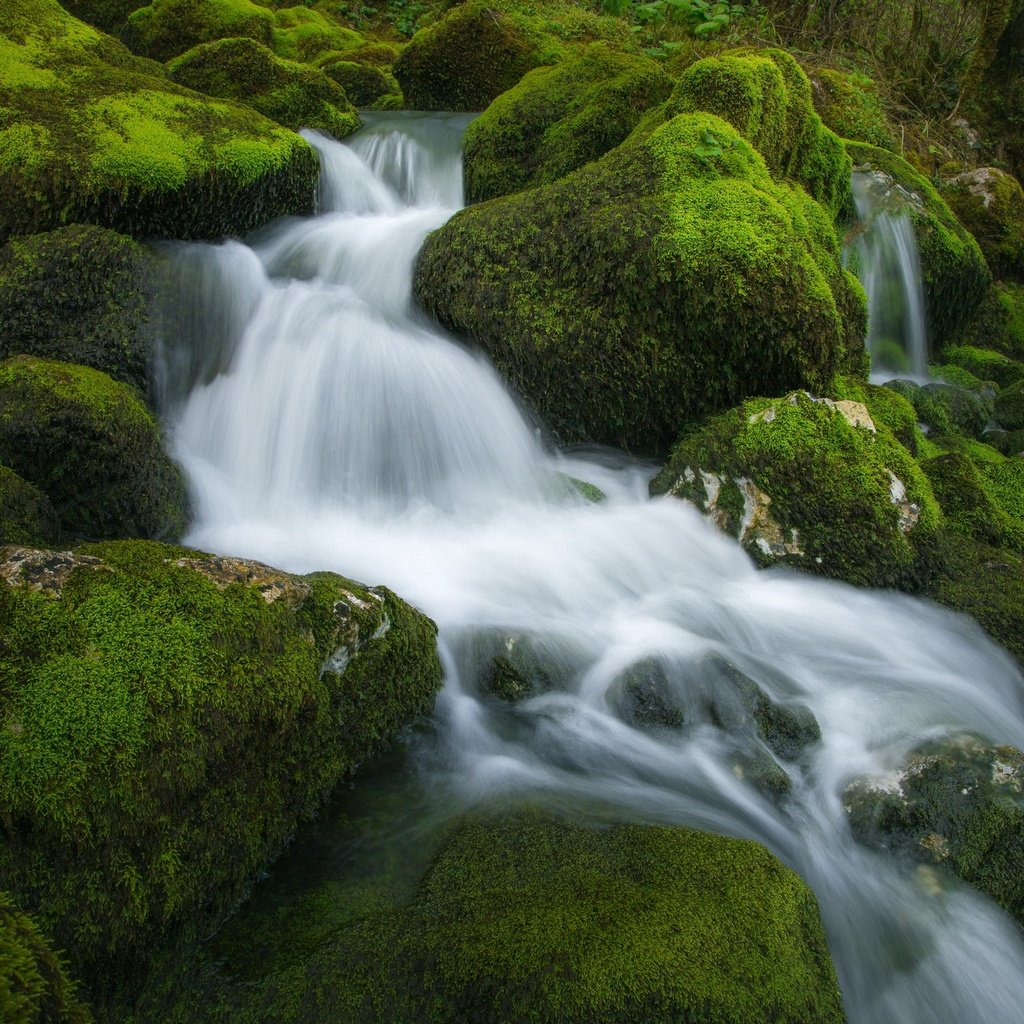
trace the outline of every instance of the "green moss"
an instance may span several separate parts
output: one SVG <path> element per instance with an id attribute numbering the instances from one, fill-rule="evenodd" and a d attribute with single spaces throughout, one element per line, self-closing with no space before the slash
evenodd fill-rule
<path id="1" fill-rule="evenodd" d="M 997 283 L 989 290 L 965 336 L 965 341 L 973 346 L 993 348 L 1017 360 L 1024 360 L 1024 286 L 1007 283 Z"/>
<path id="2" fill-rule="evenodd" d="M 854 426 L 841 409 L 800 392 L 783 399 L 750 401 L 684 433 L 667 464 L 651 483 L 652 494 L 670 494 L 694 500 L 728 532 L 739 537 L 760 562 L 782 561 L 808 571 L 868 586 L 915 586 L 923 570 L 919 554 L 928 546 L 942 518 L 928 481 L 907 450 L 882 423 Z M 700 481 L 703 474 L 752 483 L 769 501 L 751 494 L 751 508 L 740 515 L 724 515 Z"/>
<path id="3" fill-rule="evenodd" d="M 902 393 L 890 386 L 873 385 L 852 377 L 836 378 L 829 395 L 837 399 L 858 402 L 865 405 L 874 423 L 884 425 L 911 454 L 915 456 L 919 438 L 918 415 L 911 401 Z"/>
<path id="4" fill-rule="evenodd" d="M 59 534 L 58 517 L 51 503 L 39 489 L 28 483 L 7 467 L 0 465 L 0 545 L 13 544 L 30 546 L 55 543 Z"/>
<path id="5" fill-rule="evenodd" d="M 343 1020 L 351 1024 L 480 1022 L 530 1021 L 539 1024 L 712 1020 L 733 1024 L 773 1021 L 823 1024 L 844 1020 L 814 897 L 804 883 L 758 844 L 682 829 L 635 826 L 588 828 L 527 814 L 496 820 L 465 820 L 453 831 L 406 907 L 372 913 L 338 930 L 307 962 L 259 978 L 247 989 L 237 984 L 216 1017 L 208 1000 L 188 999 L 173 1020 L 252 1022 L 269 1006 L 281 1021 Z"/>
<path id="6" fill-rule="evenodd" d="M 66 0 L 62 5 L 75 17 L 112 35 L 116 35 L 124 25 L 129 15 L 146 4 L 146 0 Z"/>
<path id="7" fill-rule="evenodd" d="M 995 419 L 1000 426 L 1008 430 L 1019 430 L 1024 428 L 1024 379 L 1007 387 L 996 396 L 995 403 Z"/>
<path id="8" fill-rule="evenodd" d="M 951 527 L 978 540 L 997 545 L 1005 542 L 1012 527 L 1009 518 L 989 494 L 983 476 L 967 456 L 961 453 L 949 453 L 924 461 L 921 466 L 930 481 L 935 495 Z"/>
<path id="9" fill-rule="evenodd" d="M 394 73 L 410 108 L 425 110 L 480 111 L 503 92 L 517 84 L 528 70 L 546 64 L 554 64 L 573 53 L 580 44 L 605 39 L 625 49 L 635 49 L 624 22 L 615 18 L 601 18 L 571 3 L 534 3 L 529 0 L 470 0 L 453 8 L 439 20 L 416 33 L 394 64 Z"/>
<path id="10" fill-rule="evenodd" d="M 725 119 L 761 153 L 775 178 L 792 180 L 803 186 L 834 218 L 851 213 L 853 208 L 850 180 L 851 162 L 837 136 L 825 127 L 812 105 L 810 81 L 792 56 L 783 50 L 769 49 L 757 51 L 738 51 L 698 61 L 683 71 L 665 110 L 668 118 L 682 112 L 708 111 Z"/>
<path id="11" fill-rule="evenodd" d="M 198 91 L 219 97 L 241 101 L 288 128 L 310 128 L 328 132 L 340 140 L 360 127 L 359 118 L 343 89 L 320 69 L 276 57 L 271 50 L 250 38 L 220 39 L 198 46 L 169 62 L 168 69 L 174 81 Z"/>
<path id="12" fill-rule="evenodd" d="M 147 311 L 156 263 L 155 256 L 131 239 L 102 228 L 76 225 L 48 233 L 11 239 L 0 251 L 0 319 L 4 326 L 0 339 L 0 359 L 23 353 L 93 367 L 146 393 L 150 338 Z"/>
<path id="13" fill-rule="evenodd" d="M 953 384 L 935 382 L 920 386 L 913 382 L 904 380 L 894 380 L 885 385 L 887 389 L 897 392 L 911 402 L 919 421 L 940 435 L 962 434 L 967 437 L 980 437 L 993 415 L 992 389 L 984 384 L 976 390 Z"/>
<path id="14" fill-rule="evenodd" d="M 886 149 L 895 149 L 895 136 L 880 99 L 876 83 L 862 73 L 845 73 L 834 68 L 808 67 L 807 71 L 812 84 L 812 94 L 815 107 L 825 125 L 842 138 L 868 143 Z"/>
<path id="15" fill-rule="evenodd" d="M 75 556 L 41 552 L 0 589 L 0 625 L 7 640 L 0 657 L 0 795 L 7 825 L 0 840 L 0 883 L 22 898 L 63 948 L 99 1004 L 135 983 L 161 945 L 183 950 L 230 911 L 301 821 L 314 814 L 335 783 L 431 705 L 441 680 L 433 624 L 385 589 L 371 590 L 329 573 L 297 578 L 259 565 L 146 542 L 119 542 L 82 548 Z"/>
<path id="16" fill-rule="evenodd" d="M 978 242 L 995 278 L 1024 281 L 1024 190 L 1013 176 L 997 169 L 988 167 L 965 172 L 941 183 L 941 194 L 962 223 Z"/>
<path id="17" fill-rule="evenodd" d="M 952 364 L 963 368 L 982 380 L 993 381 L 1002 389 L 1024 379 L 1024 361 L 1017 360 L 993 350 L 971 346 L 963 345 L 946 349 L 945 358 Z"/>
<path id="18" fill-rule="evenodd" d="M 0 892 L 0 1018 L 8 1024 L 91 1024 L 92 1018 L 88 1011 L 75 997 L 73 983 L 69 981 L 62 960 L 51 948 L 32 917 L 22 912 L 7 893 Z"/>
<path id="19" fill-rule="evenodd" d="M 727 123 L 711 114 L 678 115 L 645 138 L 632 141 L 550 185 L 467 208 L 428 238 L 417 265 L 415 288 L 420 301 L 445 324 L 484 345 L 516 388 L 566 440 L 595 440 L 644 451 L 665 450 L 688 418 L 758 393 L 775 393 L 797 385 L 821 389 L 852 352 L 863 351 L 863 293 L 841 268 L 838 243 L 829 216 L 802 189 L 773 181 L 761 156 Z M 706 152 L 708 135 L 716 139 L 716 152 Z"/>
<path id="20" fill-rule="evenodd" d="M 929 333 L 933 351 L 940 352 L 960 341 L 975 315 L 991 283 L 991 275 L 976 241 L 963 227 L 930 181 L 899 156 L 875 146 L 851 141 L 845 144 L 857 168 L 879 171 L 901 188 L 891 190 L 891 195 L 902 204 L 905 214 L 913 219 L 919 249 Z"/>
<path id="21" fill-rule="evenodd" d="M 273 43 L 274 12 L 250 0 L 152 0 L 151 4 L 133 12 L 121 36 L 134 52 L 164 62 L 199 44 L 230 37 L 248 37 L 269 46 Z"/>
<path id="22" fill-rule="evenodd" d="M 176 537 L 185 529 L 189 506 L 181 473 L 163 450 L 158 424 L 130 388 L 93 369 L 28 357 L 15 357 L 0 364 L 0 460 L 45 494 L 58 513 L 62 531 L 72 536 L 100 537 L 121 536 Z"/>
<path id="23" fill-rule="evenodd" d="M 309 61 L 325 53 L 352 50 L 365 45 L 365 40 L 360 34 L 339 24 L 318 11 L 301 6 L 278 9 L 274 14 L 274 26 L 272 32 L 272 48 L 279 56 L 296 61 Z"/>
<path id="24" fill-rule="evenodd" d="M 321 65 L 324 74 L 344 89 L 345 93 L 356 107 L 368 107 L 386 97 L 401 95 L 398 83 L 390 73 L 369 63 L 359 63 L 347 60 L 336 60 Z"/>
<path id="25" fill-rule="evenodd" d="M 599 157 L 625 140 L 645 110 L 664 100 L 672 89 L 672 80 L 650 58 L 618 52 L 604 43 L 595 43 L 553 68 L 543 67 L 529 72 L 519 83 L 493 101 L 484 113 L 468 127 L 465 140 L 465 185 L 467 201 L 474 202 L 549 183 Z"/>
<path id="26" fill-rule="evenodd" d="M 54 0 L 10 0 L 3 13 L 4 74 L 0 78 L 0 136 L 15 143 L 15 152 L 0 161 L 0 242 L 12 233 L 32 233 L 73 221 L 99 223 L 134 236 L 207 237 L 250 230 L 283 213 L 302 213 L 312 210 L 317 170 L 316 156 L 302 139 L 238 105 L 201 97 L 170 82 L 154 63 L 133 58 L 123 47 L 65 13 Z"/>

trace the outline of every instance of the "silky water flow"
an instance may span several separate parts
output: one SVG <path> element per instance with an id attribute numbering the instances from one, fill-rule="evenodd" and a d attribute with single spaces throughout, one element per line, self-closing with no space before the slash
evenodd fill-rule
<path id="1" fill-rule="evenodd" d="M 447 676 L 430 731 L 414 750 L 410 770 L 451 809 L 486 806 L 520 797 L 621 820 L 684 825 L 760 840 L 803 876 L 817 892 L 849 1019 L 856 1024 L 1010 1024 L 1024 1013 L 1024 948 L 1018 927 L 986 898 L 955 882 L 935 887 L 915 871 L 853 842 L 840 796 L 854 776 L 887 773 L 921 740 L 969 731 L 1024 748 L 1023 681 L 1012 660 L 966 619 L 895 593 L 868 591 L 783 571 L 757 571 L 742 550 L 679 500 L 647 498 L 648 467 L 621 459 L 549 451 L 487 361 L 429 323 L 410 298 L 413 262 L 426 234 L 449 218 L 461 203 L 461 139 L 467 116 L 379 114 L 344 144 L 307 132 L 322 161 L 321 212 L 317 217 L 283 220 L 243 243 L 174 245 L 169 295 L 175 345 L 163 358 L 164 405 L 174 453 L 187 471 L 197 512 L 188 543 L 302 572 L 323 568 L 391 588 L 435 618 Z M 786 766 L 794 782 L 786 799 L 773 803 L 736 773 L 730 738 L 697 713 L 723 664 L 743 673 L 776 701 L 809 706 L 821 724 L 822 740 Z M 560 686 L 508 708 L 479 694 L 480 651 L 493 639 L 532 644 L 560 667 Z M 638 729 L 622 708 L 623 674 L 653 664 L 696 718 L 684 731 Z M 582 498 L 569 478 L 584 478 L 607 494 L 600 504 Z"/>

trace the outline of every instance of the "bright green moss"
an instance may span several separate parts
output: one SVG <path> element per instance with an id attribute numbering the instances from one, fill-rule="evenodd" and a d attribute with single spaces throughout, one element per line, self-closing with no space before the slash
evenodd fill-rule
<path id="1" fill-rule="evenodd" d="M 1024 281 L 1024 190 L 1013 176 L 997 169 L 988 167 L 965 172 L 941 183 L 941 194 L 961 222 L 978 242 L 995 278 Z"/>
<path id="2" fill-rule="evenodd" d="M 922 468 L 927 475 L 948 522 L 952 528 L 985 543 L 999 545 L 1011 540 L 1012 522 L 991 496 L 981 473 L 966 455 L 955 452 L 934 457 L 922 463 Z"/>
<path id="3" fill-rule="evenodd" d="M 134 52 L 164 62 L 198 44 L 229 37 L 247 37 L 267 45 L 273 42 L 274 12 L 249 0 L 153 0 L 150 4 L 133 12 L 121 36 Z"/>
<path id="4" fill-rule="evenodd" d="M 595 440 L 644 451 L 665 451 L 686 419 L 757 393 L 775 393 L 798 385 L 822 389 L 850 352 L 863 351 L 863 295 L 841 268 L 838 243 L 828 215 L 801 189 L 773 181 L 760 155 L 723 120 L 707 113 L 677 116 L 644 139 L 635 139 L 553 184 L 465 209 L 429 238 L 418 261 L 415 288 L 420 301 L 446 324 L 484 345 L 519 392 L 567 440 Z M 716 140 L 715 152 L 706 152 L 708 135 Z"/>
<path id="5" fill-rule="evenodd" d="M 347 60 L 336 60 L 321 65 L 324 74 L 344 89 L 345 93 L 354 105 L 361 108 L 368 107 L 387 97 L 400 97 L 400 90 L 397 82 L 392 75 L 385 70 L 368 63 L 359 63 Z"/>
<path id="6" fill-rule="evenodd" d="M 595 43 L 553 68 L 543 67 L 529 72 L 516 86 L 501 95 L 468 127 L 465 140 L 465 185 L 467 201 L 475 202 L 549 183 L 599 157 L 625 140 L 645 110 L 664 100 L 672 89 L 672 80 L 650 58 L 618 52 L 604 43 Z"/>
<path id="7" fill-rule="evenodd" d="M 44 493 L 57 511 L 63 532 L 71 536 L 99 537 L 120 536 L 176 537 L 185 529 L 189 505 L 180 471 L 164 452 L 157 423 L 131 388 L 91 368 L 21 356 L 0 363 L 0 460 Z"/>
<path id="8" fill-rule="evenodd" d="M 965 335 L 965 342 L 973 346 L 996 349 L 1003 354 L 1018 360 L 1024 360 L 1024 286 L 1005 282 L 994 284 L 987 294 Z"/>
<path id="9" fill-rule="evenodd" d="M 273 963 L 248 984 L 232 984 L 233 963 L 220 976 L 229 986 L 219 1000 L 188 993 L 171 1020 L 255 1022 L 269 1005 L 279 1021 L 431 1024 L 529 1022 L 536 1024 L 592 1024 L 611 1021 L 720 1021 L 726 1024 L 752 1024 L 770 1019 L 781 1024 L 823 1024 L 845 1020 L 814 897 L 806 885 L 759 844 L 682 829 L 622 825 L 595 829 L 522 813 L 502 819 L 467 819 L 455 827 L 406 906 L 373 909 L 336 930 L 315 952 L 274 972 Z M 281 925 L 298 933 L 307 925 L 290 914 Z"/>
<path id="10" fill-rule="evenodd" d="M 0 133 L 13 140 L 20 153 L 35 146 L 24 163 L 0 157 L 0 241 L 10 234 L 45 230 L 72 221 L 100 223 L 135 236 L 207 237 L 250 230 L 281 214 L 307 212 L 312 208 L 317 170 L 316 156 L 302 139 L 238 105 L 202 98 L 170 82 L 155 64 L 133 58 L 123 47 L 65 13 L 54 0 L 9 0 L 0 19 L 10 57 L 0 95 Z M 54 80 L 44 88 L 36 76 L 39 69 L 53 72 Z"/>
<path id="11" fill-rule="evenodd" d="M 910 194 L 904 203 L 905 212 L 914 222 L 919 250 L 929 331 L 933 352 L 942 352 L 959 341 L 974 317 L 991 283 L 991 275 L 976 241 L 963 227 L 929 180 L 899 156 L 878 147 L 851 141 L 845 145 L 858 169 L 873 169 L 881 172 Z"/>
<path id="12" fill-rule="evenodd" d="M 438 21 L 416 33 L 394 64 L 394 74 L 411 109 L 470 111 L 480 111 L 503 92 L 517 84 L 528 70 L 546 64 L 554 64 L 572 54 L 581 44 L 604 39 L 624 49 L 636 50 L 624 22 L 615 18 L 601 18 L 571 3 L 535 3 L 530 0 L 470 0 L 453 8 Z"/>
<path id="13" fill-rule="evenodd" d="M 808 67 L 807 71 L 812 84 L 813 102 L 825 125 L 842 138 L 863 142 L 886 149 L 894 149 L 896 145 L 894 133 L 881 103 L 876 83 L 860 73 L 845 73 L 832 68 Z"/>
<path id="14" fill-rule="evenodd" d="M 829 393 L 833 398 L 863 403 L 867 409 L 874 423 L 884 425 L 911 454 L 916 454 L 916 447 L 919 437 L 917 412 L 909 399 L 891 387 L 872 385 L 854 377 L 842 377 L 836 379 Z"/>
<path id="15" fill-rule="evenodd" d="M 944 355 L 949 362 L 966 370 L 982 380 L 994 382 L 1004 388 L 1024 379 L 1024 361 L 1018 360 L 993 350 L 974 346 L 962 345 L 947 349 Z"/>
<path id="16" fill-rule="evenodd" d="M 102 228 L 76 225 L 49 233 L 13 238 L 0 251 L 0 360 L 20 353 L 91 366 L 142 391 L 147 392 L 148 330 L 147 307 L 157 260 L 150 252 L 131 239 Z"/>
<path id="17" fill-rule="evenodd" d="M 6 544 L 31 545 L 55 543 L 58 535 L 58 518 L 51 504 L 44 494 L 5 466 L 0 465 L 0 547 Z"/>
<path id="18" fill-rule="evenodd" d="M 20 911 L 8 893 L 0 892 L 0 1018 L 7 1024 L 91 1024 L 92 1018 L 88 1011 L 74 996 L 74 984 L 69 981 L 61 958 L 55 954 L 31 916 Z"/>
<path id="19" fill-rule="evenodd" d="M 298 6 L 281 9 L 274 12 L 274 26 L 272 32 L 272 47 L 275 53 L 284 58 L 299 61 L 309 61 L 324 53 L 351 50 L 365 45 L 365 39 L 352 29 L 345 28 L 318 11 Z"/>
<path id="20" fill-rule="evenodd" d="M 297 578 L 262 566 L 147 542 L 120 542 L 82 548 L 75 556 L 42 552 L 0 590 L 0 627 L 8 640 L 0 655 L 0 797 L 9 823 L 0 840 L 0 885 L 17 892 L 61 945 L 99 1004 L 113 998 L 145 970 L 154 951 L 169 942 L 179 948 L 203 934 L 233 908 L 302 819 L 312 816 L 337 782 L 431 704 L 441 679 L 433 624 L 385 589 L 371 590 L 329 573 Z"/>
<path id="21" fill-rule="evenodd" d="M 942 517 L 927 480 L 908 451 L 881 421 L 871 427 L 852 424 L 842 409 L 798 391 L 784 400 L 754 399 L 683 433 L 668 463 L 651 483 L 651 493 L 691 498 L 713 515 L 702 472 L 737 481 L 751 481 L 771 502 L 730 515 L 716 518 L 727 531 L 741 538 L 755 557 L 768 564 L 780 559 L 799 568 L 862 585 L 883 586 L 913 586 L 920 571 L 918 548 L 929 543 Z"/>
<path id="22" fill-rule="evenodd" d="M 309 128 L 325 131 L 340 139 L 356 130 L 361 123 L 344 90 L 320 69 L 280 58 L 262 44 L 246 38 L 219 40 L 198 46 L 169 62 L 168 69 L 174 81 L 195 90 L 219 97 L 241 101 L 288 128 Z"/>

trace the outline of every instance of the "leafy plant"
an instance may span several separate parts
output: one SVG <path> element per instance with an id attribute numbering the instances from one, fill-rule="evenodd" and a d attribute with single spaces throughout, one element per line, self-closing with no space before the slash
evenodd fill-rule
<path id="1" fill-rule="evenodd" d="M 642 23 L 669 23 L 686 26 L 695 36 L 706 36 L 724 29 L 735 19 L 746 13 L 746 5 L 720 0 L 652 0 L 634 6 L 635 18 Z"/>
<path id="2" fill-rule="evenodd" d="M 700 140 L 694 148 L 694 154 L 703 159 L 721 156 L 725 152 L 736 148 L 739 140 L 733 139 L 728 142 L 721 141 L 709 130 L 705 128 Z"/>

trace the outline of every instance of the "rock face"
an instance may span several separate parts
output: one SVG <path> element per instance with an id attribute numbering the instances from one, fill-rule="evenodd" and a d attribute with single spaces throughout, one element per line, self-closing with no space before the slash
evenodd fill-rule
<path id="1" fill-rule="evenodd" d="M 259 1007 L 273 1006 L 280 1019 L 357 1024 L 532 1021 L 541 1024 L 645 1020 L 740 1024 L 830 1024 L 844 1019 L 815 900 L 807 886 L 760 845 L 683 829 L 633 826 L 590 828 L 526 813 L 496 820 L 470 818 L 457 824 L 405 905 L 376 908 L 327 933 L 297 958 L 277 957 L 246 985 L 231 977 L 233 964 L 207 975 L 204 993 L 188 992 L 170 1018 L 173 1022 L 254 1019 Z M 247 920 L 247 926 L 291 929 L 299 943 L 309 924 L 287 914 Z M 227 983 L 220 992 L 208 984 L 212 976 Z"/>
<path id="2" fill-rule="evenodd" d="M 88 366 L 132 386 L 145 395 L 148 391 L 149 334 L 147 304 L 152 292 L 157 261 L 151 252 L 133 240 L 106 229 L 85 225 L 75 225 L 42 234 L 13 238 L 0 251 L 0 358 L 16 355 L 30 355 Z"/>
<path id="3" fill-rule="evenodd" d="M 19 356 L 0 363 L 0 459 L 46 495 L 58 514 L 62 531 L 71 537 L 137 537 L 176 538 L 184 531 L 188 517 L 188 500 L 181 473 L 164 451 L 157 421 L 130 388 L 95 370 L 70 364 Z"/>
<path id="4" fill-rule="evenodd" d="M 893 585 L 915 574 L 916 545 L 928 539 L 938 526 L 939 513 L 928 482 L 906 449 L 881 422 L 876 425 L 864 404 L 853 400 L 833 401 L 798 392 L 778 400 L 752 400 L 684 433 L 665 468 L 651 481 L 651 494 L 667 494 L 693 502 L 715 524 L 738 539 L 760 564 L 782 563 L 863 585 Z"/>
<path id="5" fill-rule="evenodd" d="M 844 800 L 855 836 L 865 844 L 929 864 L 941 865 L 984 892 L 1024 924 L 1024 874 L 1019 870 L 1024 858 L 1024 755 L 1015 748 L 991 745 L 974 736 L 930 742 L 912 751 L 894 775 L 884 780 L 855 781 L 845 792 Z"/>
<path id="6" fill-rule="evenodd" d="M 962 223 L 978 242 L 993 274 L 997 278 L 1024 281 L 1024 191 L 1017 179 L 1004 171 L 987 167 L 968 171 L 941 182 L 941 194 Z"/>
<path id="7" fill-rule="evenodd" d="M 624 141 L 647 109 L 668 98 L 674 83 L 655 61 L 649 58 L 620 52 L 603 43 L 594 43 L 557 66 L 533 69 L 517 85 L 502 94 L 468 127 L 465 138 L 465 189 L 467 202 L 472 203 L 549 183 L 592 161 Z"/>
<path id="8" fill-rule="evenodd" d="M 0 794 L 5 826 L 0 841 L 0 888 L 9 889 L 38 918 L 100 1002 L 146 967 L 154 951 L 173 936 L 184 942 L 203 934 L 234 906 L 303 818 L 313 815 L 331 788 L 412 719 L 428 710 L 441 683 L 434 624 L 385 589 L 370 589 L 326 572 L 298 578 L 259 564 L 146 542 L 115 542 L 63 553 L 6 548 L 0 563 L 0 630 L 7 639 L 0 655 Z"/>
<path id="9" fill-rule="evenodd" d="M 317 68 L 277 57 L 268 47 L 248 38 L 230 38 L 199 45 L 169 62 L 168 70 L 173 80 L 180 84 L 212 96 L 240 101 L 282 125 L 291 129 L 308 128 L 327 132 L 340 140 L 360 127 L 359 117 L 342 88 Z"/>
<path id="10" fill-rule="evenodd" d="M 646 452 L 664 451 L 687 419 L 758 393 L 774 393 L 800 385 L 819 390 L 851 353 L 863 352 L 863 293 L 841 267 L 837 240 L 828 214 L 801 189 L 773 179 L 764 160 L 729 123 L 710 113 L 679 114 L 644 138 L 636 138 L 553 184 L 465 209 L 428 238 L 417 264 L 414 290 L 421 303 L 447 326 L 483 345 L 518 392 L 568 441 L 598 441 Z"/>
<path id="11" fill-rule="evenodd" d="M 587 42 L 607 38 L 622 47 L 636 50 L 625 25 L 620 19 L 599 17 L 572 3 L 545 3 L 542 11 L 535 5 L 507 0 L 469 0 L 454 7 L 441 19 L 416 33 L 393 66 L 408 107 L 421 110 L 479 111 L 518 82 L 526 72 L 541 65 L 556 63 Z"/>
<path id="12" fill-rule="evenodd" d="M 857 169 L 874 171 L 880 185 L 885 186 L 894 213 L 912 217 L 919 248 L 930 340 L 934 352 L 960 341 L 985 296 L 991 282 L 991 275 L 977 242 L 961 224 L 929 180 L 899 156 L 880 148 L 862 143 L 847 142 L 846 146 Z"/>
<path id="13" fill-rule="evenodd" d="M 74 221 L 97 223 L 136 237 L 214 238 L 249 231 L 284 213 L 312 213 L 318 167 L 314 151 L 297 135 L 236 104 L 204 98 L 169 81 L 157 65 L 133 58 L 123 46 L 67 14 L 54 0 L 6 0 L 0 18 L 6 72 L 0 90 L 0 242 L 11 234 L 43 231 Z"/>

